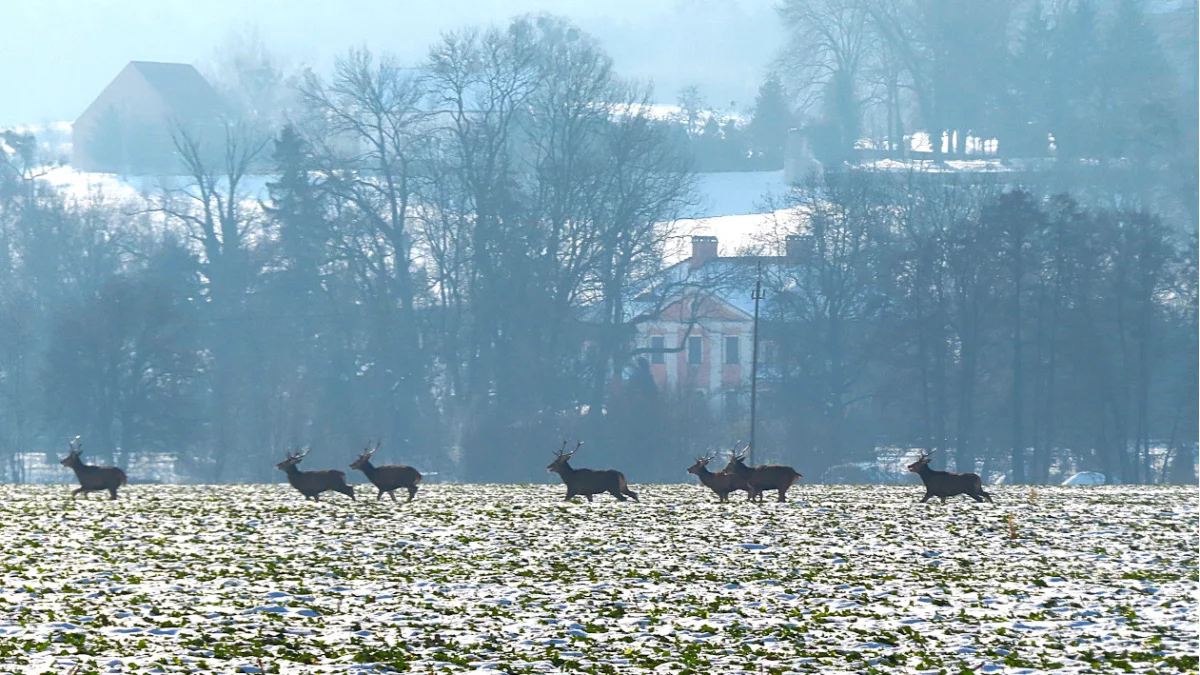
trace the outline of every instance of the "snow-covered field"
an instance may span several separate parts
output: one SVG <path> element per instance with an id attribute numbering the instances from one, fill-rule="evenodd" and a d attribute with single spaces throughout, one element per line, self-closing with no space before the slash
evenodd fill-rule
<path id="1" fill-rule="evenodd" d="M 68 486 L 0 486 L 0 673 L 327 672 L 494 672 L 685 673 L 878 672 L 882 673 L 1197 672 L 1197 515 L 1195 488 L 1120 486 L 995 489 L 996 504 L 917 504 L 918 486 L 798 486 L 787 504 L 748 505 L 743 494 L 723 506 L 699 486 L 637 486 L 643 502 L 563 503 L 561 486 L 428 485 L 412 504 L 394 504 L 360 488 L 359 503 L 335 494 L 312 504 L 286 486 L 130 486 L 116 503 L 98 497 L 70 502 Z"/>

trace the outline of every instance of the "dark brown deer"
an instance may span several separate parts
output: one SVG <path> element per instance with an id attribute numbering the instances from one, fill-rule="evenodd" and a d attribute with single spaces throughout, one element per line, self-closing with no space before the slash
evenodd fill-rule
<path id="1" fill-rule="evenodd" d="M 319 495 L 325 491 L 336 491 L 355 499 L 353 488 L 347 484 L 344 472 L 336 470 L 302 471 L 298 469 L 298 465 L 311 450 L 301 453 L 287 453 L 286 459 L 277 464 L 277 468 L 285 472 L 288 480 L 291 485 L 308 499 L 319 501 Z"/>
<path id="2" fill-rule="evenodd" d="M 376 467 L 371 463 L 371 459 L 381 445 L 380 441 L 372 450 L 368 444 L 361 455 L 350 465 L 350 469 L 362 471 L 371 483 L 378 488 L 377 501 L 386 492 L 394 502 L 397 501 L 394 491 L 402 487 L 408 490 L 408 503 L 413 500 L 418 490 L 418 485 L 422 479 L 422 474 L 411 466 L 403 465 L 387 465 Z"/>
<path id="3" fill-rule="evenodd" d="M 750 500 L 764 501 L 762 496 L 765 491 L 774 489 L 778 491 L 778 502 L 786 502 L 786 494 L 788 490 L 795 481 L 803 476 L 790 466 L 776 465 L 747 466 L 744 460 L 751 446 L 747 445 L 740 453 L 731 453 L 730 461 L 722 472 L 738 477 L 745 481 Z"/>
<path id="4" fill-rule="evenodd" d="M 748 486 L 744 477 L 726 472 L 714 473 L 707 468 L 708 463 L 713 460 L 716 456 L 711 455 L 697 459 L 695 463 L 687 469 L 688 473 L 696 475 L 702 484 L 710 488 L 719 498 L 719 502 L 727 502 L 729 493 L 739 490 L 748 491 Z"/>
<path id="5" fill-rule="evenodd" d="M 80 457 L 82 450 L 82 445 L 78 442 L 80 437 L 76 436 L 69 444 L 69 455 L 59 463 L 72 469 L 80 483 L 80 487 L 72 491 L 72 498 L 81 493 L 86 497 L 88 493 L 108 490 L 112 500 L 117 499 L 117 491 L 120 486 L 124 486 L 128 482 L 125 472 L 120 468 L 108 466 L 97 466 L 84 464 Z"/>
<path id="6" fill-rule="evenodd" d="M 567 489 L 566 500 L 570 500 L 579 495 L 585 496 L 589 502 L 593 502 L 593 495 L 608 492 L 620 501 L 626 501 L 627 496 L 638 502 L 638 494 L 628 488 L 625 477 L 620 471 L 611 470 L 575 469 L 569 465 L 569 460 L 582 445 L 583 441 L 578 442 L 576 448 L 569 453 L 564 452 L 568 442 L 564 440 L 562 448 L 555 452 L 555 458 L 547 467 L 547 471 L 559 474 Z"/>
<path id="7" fill-rule="evenodd" d="M 917 460 L 908 466 L 908 470 L 919 475 L 925 486 L 926 492 L 920 503 L 925 503 L 932 497 L 938 497 L 944 504 L 948 497 L 965 494 L 969 496 L 977 502 L 993 502 L 991 495 L 983 490 L 980 477 L 974 473 L 954 473 L 932 469 L 929 464 L 933 451 L 926 453 L 921 453 Z"/>

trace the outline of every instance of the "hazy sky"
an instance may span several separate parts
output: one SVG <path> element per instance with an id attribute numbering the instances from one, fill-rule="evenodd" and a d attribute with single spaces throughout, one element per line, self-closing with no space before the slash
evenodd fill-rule
<path id="1" fill-rule="evenodd" d="M 0 0 L 0 125 L 34 124 L 74 119 L 126 63 L 134 59 L 199 63 L 212 59 L 216 46 L 232 32 L 256 28 L 268 46 L 290 62 L 307 63 L 322 71 L 335 54 L 360 44 L 414 61 L 421 58 L 440 32 L 471 24 L 501 21 L 515 14 L 543 10 L 567 16 L 598 37 L 615 59 L 619 73 L 655 81 L 660 102 L 674 102 L 679 87 L 695 83 L 715 106 L 748 106 L 782 38 L 769 0 L 351 0 Z"/>

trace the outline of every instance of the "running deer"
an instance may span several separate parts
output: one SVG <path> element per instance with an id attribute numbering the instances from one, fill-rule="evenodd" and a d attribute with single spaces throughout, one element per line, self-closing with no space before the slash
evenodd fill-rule
<path id="1" fill-rule="evenodd" d="M 763 492 L 774 489 L 778 491 L 778 502 L 785 502 L 787 491 L 795 481 L 803 476 L 791 467 L 780 465 L 764 465 L 752 467 L 746 465 L 744 461 L 751 445 L 747 445 L 740 453 L 731 453 L 730 461 L 722 472 L 736 476 L 745 481 L 746 489 L 749 494 L 749 500 L 763 501 Z"/>
<path id="2" fill-rule="evenodd" d="M 564 440 L 561 449 L 555 452 L 555 458 L 547 467 L 547 471 L 559 474 L 567 489 L 566 499 L 570 500 L 579 495 L 585 496 L 589 502 L 593 502 L 593 495 L 608 492 L 620 501 L 625 501 L 627 496 L 638 502 L 638 494 L 628 488 L 625 477 L 620 471 L 611 470 L 575 469 L 569 465 L 569 461 L 582 445 L 584 441 L 579 441 L 574 449 L 568 453 L 564 451 L 569 441 Z"/>
<path id="3" fill-rule="evenodd" d="M 363 472 L 371 483 L 378 488 L 377 501 L 386 492 L 394 502 L 397 501 L 394 491 L 400 488 L 405 488 L 408 492 L 408 503 L 413 500 L 418 490 L 418 485 L 422 479 L 422 474 L 411 466 L 403 465 L 388 465 L 376 467 L 371 463 L 371 459 L 381 445 L 379 441 L 373 450 L 367 445 L 363 452 L 349 467 L 353 470 L 358 470 Z"/>
<path id="4" fill-rule="evenodd" d="M 977 502 L 993 502 L 991 495 L 983 490 L 980 477 L 974 473 L 954 473 L 932 469 L 929 464 L 933 451 L 926 453 L 922 452 L 914 463 L 908 466 L 908 470 L 919 475 L 925 486 L 926 492 L 920 503 L 925 503 L 932 497 L 937 497 L 944 503 L 948 497 L 965 494 L 969 496 Z"/>
<path id="5" fill-rule="evenodd" d="M 714 454 L 705 457 L 697 458 L 695 463 L 687 469 L 688 473 L 696 475 L 702 484 L 710 488 L 719 498 L 719 502 L 727 502 L 729 494 L 738 490 L 749 491 L 745 478 L 742 476 L 724 472 L 713 473 L 706 466 L 715 458 Z"/>
<path id="6" fill-rule="evenodd" d="M 97 466 L 84 464 L 80 457 L 82 448 L 79 435 L 69 443 L 69 455 L 61 461 L 61 465 L 71 468 L 76 475 L 81 485 L 72 492 L 72 498 L 81 493 L 86 497 L 89 492 L 108 491 L 112 500 L 117 499 L 117 489 L 127 483 L 126 473 L 120 468 L 109 466 Z"/>
<path id="7" fill-rule="evenodd" d="M 347 484 L 344 472 L 336 470 L 302 471 L 298 469 L 298 465 L 311 450 L 301 453 L 287 453 L 286 459 L 277 464 L 277 468 L 285 472 L 289 483 L 307 498 L 319 502 L 319 495 L 325 491 L 336 491 L 355 499 L 353 488 Z"/>

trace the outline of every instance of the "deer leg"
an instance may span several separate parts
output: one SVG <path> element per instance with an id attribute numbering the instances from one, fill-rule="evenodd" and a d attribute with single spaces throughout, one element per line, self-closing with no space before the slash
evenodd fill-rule
<path id="1" fill-rule="evenodd" d="M 117 489 L 115 488 L 109 488 L 108 491 L 110 494 L 110 499 L 112 500 L 116 500 L 117 498 Z"/>
<path id="2" fill-rule="evenodd" d="M 394 490 L 390 491 L 388 491 L 388 494 L 391 499 L 394 503 L 398 503 Z"/>
<path id="3" fill-rule="evenodd" d="M 786 488 L 780 488 L 778 491 L 778 501 L 782 503 L 786 501 Z"/>
<path id="4" fill-rule="evenodd" d="M 381 488 L 378 488 L 377 501 L 381 499 L 385 491 Z M 394 500 L 394 495 L 393 498 Z"/>
<path id="5" fill-rule="evenodd" d="M 588 502 L 591 503 L 593 502 L 593 495 L 591 494 L 586 494 L 585 496 Z"/>
<path id="6" fill-rule="evenodd" d="M 569 489 L 565 498 L 566 501 L 571 501 L 576 495 L 573 490 Z"/>
<path id="7" fill-rule="evenodd" d="M 947 500 L 947 498 L 948 497 L 939 495 L 939 498 L 942 504 L 945 504 Z"/>
<path id="8" fill-rule="evenodd" d="M 923 498 L 921 499 L 920 503 L 927 503 L 929 499 L 933 496 L 932 493 L 927 491 Z"/>
<path id="9" fill-rule="evenodd" d="M 976 494 L 970 494 L 969 496 L 978 503 L 980 503 L 984 502 L 984 499 L 980 496 Z"/>
<path id="10" fill-rule="evenodd" d="M 413 501 L 418 490 L 417 486 L 413 486 L 408 488 L 408 502 Z"/>
<path id="11" fill-rule="evenodd" d="M 86 498 L 86 492 L 83 487 L 80 487 L 72 491 L 72 499 L 75 499 L 78 494 L 82 492 L 83 492 Z"/>

